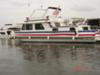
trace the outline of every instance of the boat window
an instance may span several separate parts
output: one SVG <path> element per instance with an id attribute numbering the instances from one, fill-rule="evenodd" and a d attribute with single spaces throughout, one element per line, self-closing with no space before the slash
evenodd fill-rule
<path id="1" fill-rule="evenodd" d="M 55 26 L 58 27 L 60 27 L 60 23 L 59 22 L 55 22 Z"/>
<path id="2" fill-rule="evenodd" d="M 83 30 L 88 30 L 88 27 L 83 27 Z"/>
<path id="3" fill-rule="evenodd" d="M 40 23 L 36 23 L 35 25 L 35 29 L 38 30 L 44 30 L 44 28 L 42 24 Z"/>
<path id="4" fill-rule="evenodd" d="M 75 33 L 75 36 L 77 34 L 76 30 L 73 26 L 71 29 L 70 27 L 70 31 Z"/>
<path id="5" fill-rule="evenodd" d="M 1 35 L 5 35 L 5 32 L 0 32 Z"/>
<path id="6" fill-rule="evenodd" d="M 23 30 L 32 30 L 32 24 L 23 24 L 22 29 Z"/>
<path id="7" fill-rule="evenodd" d="M 56 32 L 58 31 L 58 28 L 53 28 L 53 31 Z"/>
<path id="8" fill-rule="evenodd" d="M 70 28 L 71 33 L 72 32 L 75 32 L 76 31 L 75 28 L 71 27 L 73 28 Z"/>
<path id="9" fill-rule="evenodd" d="M 11 31 L 7 31 L 7 34 L 10 35 L 11 33 Z"/>

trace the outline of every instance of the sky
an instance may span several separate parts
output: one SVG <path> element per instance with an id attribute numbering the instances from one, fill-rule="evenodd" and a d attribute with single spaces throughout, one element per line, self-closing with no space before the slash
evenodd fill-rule
<path id="1" fill-rule="evenodd" d="M 50 6 L 58 6 L 56 7 L 60 6 L 62 10 L 62 11 L 61 15 L 66 18 L 75 17 L 91 18 L 100 18 L 100 0 L 0 0 L 0 27 L 3 26 L 5 25 L 3 24 L 9 24 L 9 23 L 13 24 L 14 23 L 16 24 L 17 22 L 21 22 L 26 19 L 25 18 L 25 17 L 30 16 L 33 10 L 36 9 L 40 8 L 42 4 L 43 8 L 46 8 Z"/>

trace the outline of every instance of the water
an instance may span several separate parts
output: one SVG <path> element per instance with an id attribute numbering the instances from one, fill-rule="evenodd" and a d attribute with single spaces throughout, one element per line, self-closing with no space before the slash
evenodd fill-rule
<path id="1" fill-rule="evenodd" d="M 32 44 L 26 43 L 17 43 L 13 40 L 7 40 L 1 39 L 0 42 L 0 75 L 100 75 L 100 45 L 98 44 L 66 44 L 42 43 L 30 43 Z"/>

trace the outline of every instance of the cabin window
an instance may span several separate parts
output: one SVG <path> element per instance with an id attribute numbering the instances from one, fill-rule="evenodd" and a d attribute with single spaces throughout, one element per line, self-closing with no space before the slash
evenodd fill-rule
<path id="1" fill-rule="evenodd" d="M 42 24 L 40 23 L 36 23 L 35 25 L 35 29 L 38 30 L 44 30 L 44 28 Z"/>
<path id="2" fill-rule="evenodd" d="M 22 29 L 23 30 L 32 30 L 32 24 L 23 24 Z"/>
<path id="3" fill-rule="evenodd" d="M 88 27 L 83 27 L 83 30 L 88 30 Z"/>
<path id="4" fill-rule="evenodd" d="M 58 27 L 60 27 L 60 23 L 56 22 L 55 21 L 55 26 Z"/>

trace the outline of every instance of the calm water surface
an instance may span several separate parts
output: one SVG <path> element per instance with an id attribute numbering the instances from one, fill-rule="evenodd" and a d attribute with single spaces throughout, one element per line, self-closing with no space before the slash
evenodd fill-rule
<path id="1" fill-rule="evenodd" d="M 45 43 L 30 43 L 32 44 L 26 43 L 17 43 L 13 40 L 7 40 L 1 39 L 0 42 L 0 75 L 100 75 L 100 45 L 98 44 L 57 44 L 51 43 L 53 44 Z"/>

